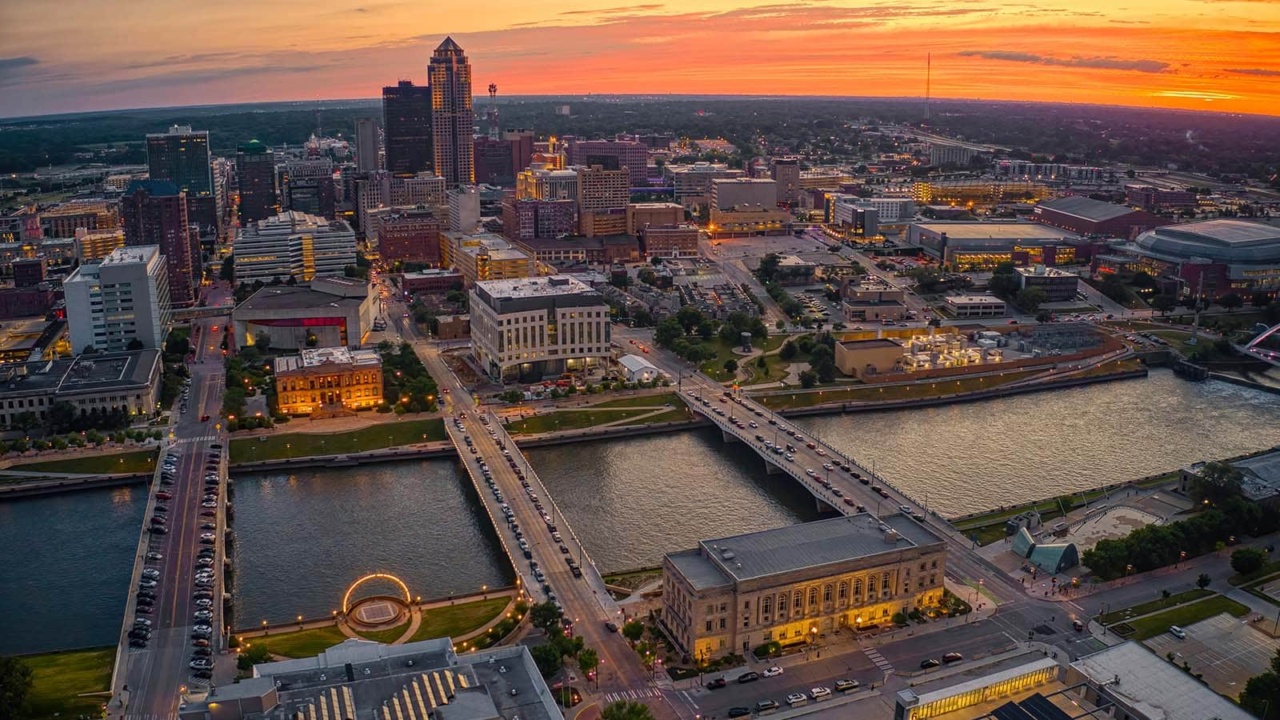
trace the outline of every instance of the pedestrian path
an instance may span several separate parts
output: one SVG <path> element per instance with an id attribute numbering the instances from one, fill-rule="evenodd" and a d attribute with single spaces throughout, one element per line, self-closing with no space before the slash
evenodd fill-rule
<path id="1" fill-rule="evenodd" d="M 645 698 L 660 697 L 662 693 L 656 688 L 649 688 L 627 690 L 606 694 L 604 697 L 604 704 L 627 700 L 637 701 Z"/>
<path id="2" fill-rule="evenodd" d="M 176 442 L 177 444 L 188 443 L 211 442 L 219 440 L 218 435 L 212 434 L 200 436 L 178 439 Z"/>
<path id="3" fill-rule="evenodd" d="M 178 720 L 179 716 L 175 711 L 168 713 L 155 713 L 145 714 L 137 713 L 124 715 L 122 720 Z"/>
<path id="4" fill-rule="evenodd" d="M 893 665 L 878 652 L 878 650 L 872 647 L 866 647 L 864 652 L 871 661 L 882 671 L 886 673 L 892 673 L 894 669 Z"/>

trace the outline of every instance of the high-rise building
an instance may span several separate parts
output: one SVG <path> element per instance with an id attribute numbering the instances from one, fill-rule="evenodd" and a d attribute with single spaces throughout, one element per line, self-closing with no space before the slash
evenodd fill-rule
<path id="1" fill-rule="evenodd" d="M 356 142 L 355 153 L 358 172 L 371 172 L 379 169 L 378 130 L 376 120 L 372 118 L 358 118 L 356 122 Z"/>
<path id="2" fill-rule="evenodd" d="M 332 221 L 295 211 L 288 211 L 240 229 L 234 244 L 236 282 L 294 278 L 299 282 L 309 282 L 317 276 L 342 275 L 347 266 L 356 264 L 356 241 L 354 233 L 346 222 L 339 220 Z"/>
<path id="3" fill-rule="evenodd" d="M 131 182 L 121 200 L 122 222 L 126 247 L 158 246 L 168 272 L 167 293 L 174 307 L 188 307 L 196 302 L 201 272 L 199 237 L 192 232 L 188 219 L 186 195 L 173 182 L 158 180 L 136 180 Z"/>
<path id="4" fill-rule="evenodd" d="M 798 158 L 774 158 L 771 175 L 776 184 L 777 204 L 794 204 L 799 200 L 800 182 L 800 168 Z"/>
<path id="5" fill-rule="evenodd" d="M 510 144 L 513 160 L 513 170 L 517 173 L 529 167 L 533 163 L 534 145 L 534 133 L 532 129 L 519 128 L 505 130 L 502 137 Z"/>
<path id="6" fill-rule="evenodd" d="M 480 222 L 480 199 L 478 189 L 473 185 L 462 185 L 447 191 L 449 212 L 450 230 L 456 232 L 474 232 Z"/>
<path id="7" fill-rule="evenodd" d="M 142 348 L 160 348 L 165 340 L 171 318 L 168 282 L 169 273 L 160 247 L 151 245 L 116 249 L 99 263 L 83 264 L 63 282 L 72 350 L 79 353 L 89 349 L 108 352 Z"/>
<path id="8" fill-rule="evenodd" d="M 279 168 L 279 185 L 284 208 L 299 211 L 333 220 L 336 212 L 336 199 L 335 184 L 333 179 L 334 169 L 332 161 L 327 158 L 314 158 L 302 160 L 289 160 Z"/>
<path id="9" fill-rule="evenodd" d="M 439 265 L 441 261 L 440 234 L 442 226 L 440 221 L 429 209 L 414 209 L 389 212 L 378 219 L 377 244 L 379 255 L 384 263 L 407 262 Z"/>
<path id="10" fill-rule="evenodd" d="M 611 332 L 610 311 L 601 294 L 580 281 L 565 274 L 550 277 L 484 281 L 476 283 L 470 293 L 473 349 L 478 366 L 493 379 L 519 378 L 523 381 L 534 381 L 572 369 L 590 368 L 604 362 L 611 354 Z"/>
<path id="11" fill-rule="evenodd" d="M 578 209 L 580 233 L 587 237 L 622 234 L 626 232 L 627 222 L 626 211 L 630 196 L 629 171 L 624 168 L 609 170 L 596 166 L 578 168 Z"/>
<path id="12" fill-rule="evenodd" d="M 165 133 L 153 133 L 146 136 L 148 166 L 150 178 L 154 180 L 166 180 L 172 182 L 190 198 L 213 195 L 214 187 L 210 158 L 209 137 L 208 131 L 193 131 L 191 127 L 174 125 Z"/>
<path id="13" fill-rule="evenodd" d="M 576 227 L 576 202 L 572 200 L 552 200 L 518 199 L 513 192 L 508 191 L 504 196 L 502 202 L 503 235 L 508 239 L 519 242 L 541 239 L 556 238 L 573 233 Z"/>
<path id="14" fill-rule="evenodd" d="M 516 197 L 520 199 L 559 200 L 577 200 L 578 186 L 578 175 L 575 169 L 552 169 L 538 165 L 517 174 Z"/>
<path id="15" fill-rule="evenodd" d="M 431 122 L 432 144 L 436 172 L 450 185 L 475 183 L 474 150 L 473 142 L 474 118 L 472 105 L 471 68 L 463 51 L 449 36 L 434 51 L 429 65 L 428 76 L 431 98 Z"/>
<path id="16" fill-rule="evenodd" d="M 473 139 L 474 149 L 475 175 L 477 182 L 493 185 L 508 186 L 514 184 L 516 170 L 514 166 L 512 149 L 510 143 L 502 139 L 480 136 Z"/>
<path id="17" fill-rule="evenodd" d="M 642 187 L 648 185 L 647 172 L 648 147 L 643 143 L 627 140 L 575 140 L 567 145 L 567 164 L 589 166 L 598 165 L 606 169 L 628 169 L 630 187 Z"/>
<path id="18" fill-rule="evenodd" d="M 259 141 L 253 140 L 240 146 L 237 153 L 236 168 L 239 191 L 239 216 L 241 225 L 246 225 L 270 217 L 276 213 L 278 208 L 275 184 L 274 156 L 269 148 Z"/>
<path id="19" fill-rule="evenodd" d="M 401 80 L 396 86 L 383 87 L 383 125 L 385 141 L 385 169 L 396 174 L 413 174 L 433 170 L 431 91 L 427 86 L 415 86 L 410 80 Z"/>

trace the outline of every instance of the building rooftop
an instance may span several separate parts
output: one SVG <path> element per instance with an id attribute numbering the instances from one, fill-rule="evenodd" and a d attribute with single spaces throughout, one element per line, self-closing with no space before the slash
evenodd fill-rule
<path id="1" fill-rule="evenodd" d="M 1028 276 L 1051 277 L 1066 277 L 1079 278 L 1078 274 L 1056 268 L 1043 265 L 1036 265 L 1031 267 L 1014 267 L 1015 272 L 1021 275 Z"/>
<path id="2" fill-rule="evenodd" d="M 1120 217 L 1138 212 L 1127 206 L 1097 200 L 1083 196 L 1069 196 L 1042 201 L 1037 207 L 1036 212 L 1042 207 L 1060 213 L 1089 221 L 1100 222 Z"/>
<path id="3" fill-rule="evenodd" d="M 855 340 L 843 341 L 839 343 L 844 348 L 853 350 L 883 348 L 890 348 L 903 349 L 899 343 L 889 339 L 866 339 L 864 340 Z M 879 303 L 870 303 L 862 302 L 855 305 L 881 304 Z M 896 304 L 894 303 L 883 303 L 886 304 Z"/>
<path id="4" fill-rule="evenodd" d="M 1241 490 L 1245 497 L 1255 501 L 1265 500 L 1280 495 L 1280 445 L 1272 450 L 1249 458 L 1232 461 L 1230 465 L 1242 473 Z M 1206 463 L 1198 462 L 1186 469 L 1196 475 L 1203 469 Z"/>
<path id="5" fill-rule="evenodd" d="M 577 279 L 566 275 L 555 275 L 556 276 L 483 281 L 476 282 L 476 288 L 495 298 L 547 297 L 574 294 L 597 293 L 591 287 Z"/>
<path id="6" fill-rule="evenodd" d="M 7 386 L 0 385 L 0 392 L 30 393 L 83 393 L 107 391 L 113 388 L 128 388 L 148 384 L 153 370 L 159 361 L 160 352 L 154 348 L 144 350 L 76 356 L 72 358 L 5 365 L 3 379 Z"/>
<path id="7" fill-rule="evenodd" d="M 945 233 L 949 239 L 960 240 L 978 240 L 982 239 L 1003 240 L 1021 240 L 1042 239 L 1063 240 L 1077 238 L 1074 233 L 1037 223 L 1025 222 L 961 222 L 945 223 L 917 223 L 913 225 L 928 231 L 941 234 Z"/>
<path id="8" fill-rule="evenodd" d="M 867 512 L 736 536 L 704 541 L 700 543 L 703 554 L 733 580 L 740 581 L 833 564 L 926 545 L 939 544 L 943 541 L 922 525 L 902 515 L 885 516 L 882 521 Z"/>
<path id="9" fill-rule="evenodd" d="M 632 354 L 622 356 L 618 360 L 619 364 L 628 370 L 634 372 L 649 369 L 657 370 L 656 366 L 643 357 Z"/>
<path id="10" fill-rule="evenodd" d="M 144 264 L 149 262 L 161 252 L 158 245 L 146 245 L 138 246 L 117 248 L 102 259 L 101 265 Z"/>
<path id="11" fill-rule="evenodd" d="M 1165 226 L 1140 234 L 1134 243 L 1140 252 L 1173 261 L 1182 261 L 1200 258 L 1221 262 L 1260 265 L 1280 263 L 1280 226 L 1257 222 L 1229 219 L 1220 219 Z"/>
<path id="12" fill-rule="evenodd" d="M 336 312 L 345 308 L 357 307 L 366 300 L 362 297 L 345 297 L 323 292 L 307 287 L 281 285 L 264 287 L 236 307 L 235 313 L 283 310 L 318 309 L 331 308 Z"/>
<path id="13" fill-rule="evenodd" d="M 276 357 L 275 368 L 276 373 L 321 367 L 327 365 L 338 365 L 362 367 L 376 367 L 381 365 L 381 359 L 376 350 L 352 350 L 340 347 L 330 347 L 326 348 L 309 348 L 301 350 L 299 355 Z"/>
<path id="14" fill-rule="evenodd" d="M 960 295 L 956 296 L 949 296 L 944 299 L 945 302 L 956 304 L 964 304 L 981 303 L 985 304 L 992 303 L 1003 303 L 1003 301 L 993 295 Z"/>
<path id="15" fill-rule="evenodd" d="M 1097 684 L 1105 686 L 1106 691 L 1130 705 L 1147 717 L 1168 720 L 1250 720 L 1253 716 L 1206 686 L 1190 678 L 1184 671 L 1135 642 L 1126 642 L 1078 659 L 1072 666 Z"/>

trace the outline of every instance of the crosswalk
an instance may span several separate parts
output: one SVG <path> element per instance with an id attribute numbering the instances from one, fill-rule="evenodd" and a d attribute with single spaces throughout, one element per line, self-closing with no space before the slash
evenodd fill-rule
<path id="1" fill-rule="evenodd" d="M 874 647 L 866 647 L 863 651 L 873 663 L 882 671 L 886 673 L 890 673 L 894 671 L 893 665 L 886 659 Z"/>
<path id="2" fill-rule="evenodd" d="M 179 716 L 175 711 L 168 713 L 153 713 L 145 714 L 135 713 L 125 714 L 122 720 L 178 720 Z"/>
<path id="3" fill-rule="evenodd" d="M 217 441 L 220 437 L 215 434 L 209 434 L 195 437 L 183 438 L 176 440 L 176 443 L 180 444 L 187 443 L 210 442 Z"/>
<path id="4" fill-rule="evenodd" d="M 636 690 L 627 690 L 606 694 L 604 700 L 606 704 L 624 700 L 640 700 L 644 698 L 657 697 L 661 697 L 661 692 L 655 688 L 645 688 Z"/>

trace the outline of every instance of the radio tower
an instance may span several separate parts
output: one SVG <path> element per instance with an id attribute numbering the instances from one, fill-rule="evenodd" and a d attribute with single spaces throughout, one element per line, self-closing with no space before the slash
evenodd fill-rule
<path id="1" fill-rule="evenodd" d="M 927 53 L 927 59 L 926 82 L 925 107 L 924 117 L 927 122 L 930 118 L 931 77 L 931 53 Z"/>
<path id="2" fill-rule="evenodd" d="M 496 102 L 497 85 L 491 82 L 488 87 L 490 103 L 486 114 L 488 125 L 488 132 L 490 140 L 497 140 L 499 137 L 499 114 Z"/>

